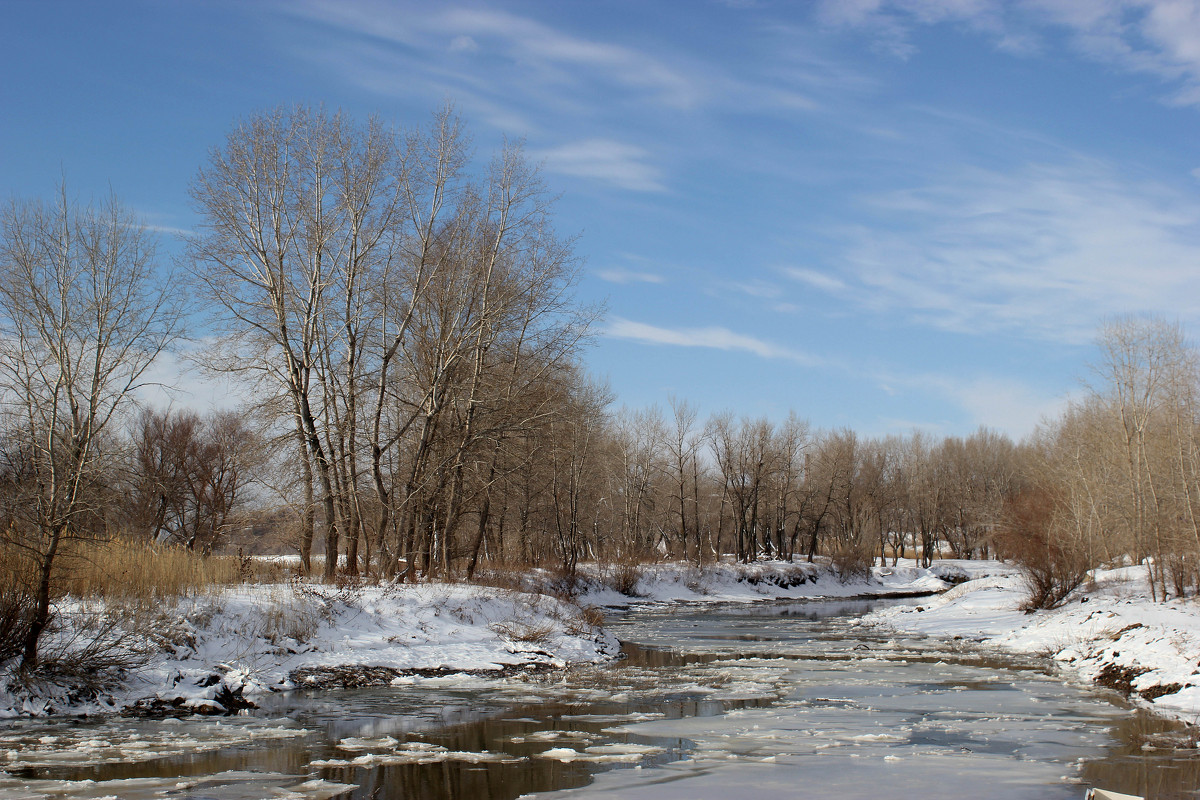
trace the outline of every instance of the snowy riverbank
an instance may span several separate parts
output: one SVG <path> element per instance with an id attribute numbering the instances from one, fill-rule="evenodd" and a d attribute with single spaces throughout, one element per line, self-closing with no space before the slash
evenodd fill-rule
<path id="1" fill-rule="evenodd" d="M 753 602 L 772 599 L 838 598 L 844 597 L 925 595 L 945 591 L 955 582 L 969 577 L 960 565 L 969 562 L 941 561 L 930 569 L 918 568 L 910 561 L 897 567 L 873 567 L 870 578 L 842 582 L 825 560 L 813 564 L 802 562 L 759 562 L 748 564 L 729 562 L 708 565 L 703 568 L 676 563 L 639 566 L 636 577 L 591 574 L 583 583 L 582 601 L 596 606 L 619 607 L 642 603 L 697 602 Z M 614 584 L 624 588 L 624 594 L 612 588 Z"/>
<path id="2" fill-rule="evenodd" d="M 1194 724 L 1200 723 L 1200 604 L 1195 598 L 1156 603 L 1150 599 L 1144 566 L 1096 571 L 1094 580 L 1079 591 L 1061 608 L 1027 614 L 1019 609 L 1025 598 L 1021 576 L 1014 568 L 995 562 L 960 562 L 975 578 L 914 606 L 885 608 L 865 616 L 861 624 L 886 626 L 904 632 L 959 639 L 981 646 L 1052 658 L 1066 676 L 1107 686 L 1160 714 Z"/>
<path id="3" fill-rule="evenodd" d="M 304 584 L 242 585 L 168 603 L 149 620 L 136 611 L 117 635 L 125 645 L 148 652 L 143 666 L 84 691 L 63 685 L 20 686 L 11 672 L 0 696 L 0 717 L 108 713 L 120 711 L 222 713 L 242 707 L 255 696 L 274 691 L 386 683 L 456 672 L 502 673 L 518 669 L 543 669 L 612 658 L 619 644 L 577 606 L 548 596 L 461 584 L 339 588 Z M 66 627 L 56 635 L 67 638 L 82 609 L 67 605 L 60 613 Z"/>
<path id="4" fill-rule="evenodd" d="M 876 568 L 872 580 L 842 583 L 826 564 L 767 562 L 747 565 L 724 563 L 700 569 L 680 564 L 646 565 L 620 574 L 588 569 L 574 588 L 581 593 L 574 604 L 553 596 L 564 587 L 552 574 L 535 572 L 522 580 L 524 591 L 451 583 L 340 588 L 301 583 L 237 586 L 128 611 L 63 604 L 58 612 L 61 628 L 43 649 L 69 653 L 106 625 L 116 625 L 105 634 L 115 646 L 113 653 L 140 652 L 142 664 L 126 671 L 90 672 L 85 682 L 31 683 L 18 681 L 12 664 L 0 677 L 0 718 L 57 714 L 148 713 L 223 713 L 243 707 L 265 692 L 420 681 L 459 672 L 500 675 L 519 670 L 536 671 L 614 658 L 619 644 L 597 624 L 603 617 L 590 607 L 626 607 L 632 604 L 675 602 L 749 602 L 773 599 L 935 592 L 948 587 L 933 570 Z M 949 577 L 957 568 L 948 563 L 938 566 Z"/>
<path id="5" fill-rule="evenodd" d="M 584 568 L 574 603 L 559 599 L 564 586 L 551 573 L 533 572 L 519 581 L 524 591 L 455 583 L 341 588 L 302 583 L 236 586 L 135 611 L 120 620 L 109 635 L 121 648 L 143 652 L 138 668 L 89 674 L 87 684 L 17 682 L 13 666 L 0 674 L 0 718 L 57 714 L 150 713 L 223 713 L 240 708 L 269 692 L 431 680 L 458 673 L 501 676 L 516 671 L 538 671 L 614 658 L 620 646 L 601 626 L 602 613 L 639 604 L 755 601 L 944 593 L 871 613 L 861 623 L 1053 658 L 1070 677 L 1110 686 L 1161 713 L 1195 724 L 1200 717 L 1200 604 L 1193 600 L 1151 603 L 1141 568 L 1106 571 L 1061 610 L 1024 614 L 1022 581 L 1016 569 L 997 562 L 939 561 L 928 571 L 903 560 L 899 566 L 875 567 L 870 579 L 842 583 L 826 564 L 763 562 L 748 565 L 724 563 L 699 568 L 681 564 L 643 565 L 631 570 Z M 60 611 L 59 641 L 76 637 L 85 622 L 94 629 L 103 611 L 66 604 Z"/>

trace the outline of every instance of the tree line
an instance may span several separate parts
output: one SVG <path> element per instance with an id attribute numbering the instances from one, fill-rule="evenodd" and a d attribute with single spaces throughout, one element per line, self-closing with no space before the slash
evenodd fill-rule
<path id="1" fill-rule="evenodd" d="M 504 142 L 484 168 L 475 170 L 465 125 L 447 107 L 422 128 L 404 130 L 304 106 L 260 112 L 236 124 L 197 172 L 189 191 L 198 220 L 174 271 L 157 257 L 153 235 L 114 199 L 81 208 L 62 191 L 54 203 L 13 200 L 0 214 L 0 542 L 5 555 L 0 651 L 7 636 L 32 666 L 51 613 L 56 573 L 76 542 L 116 536 L 210 554 L 255 525 L 280 531 L 308 572 L 414 581 L 500 568 L 550 566 L 571 577 L 583 561 L 628 564 L 665 558 L 693 561 L 830 558 L 844 577 L 866 574 L 874 559 L 1010 556 L 1027 568 L 1034 605 L 1059 603 L 1098 563 L 1148 562 L 1156 597 L 1195 591 L 1200 547 L 1200 437 L 1195 353 L 1178 327 L 1159 320 L 1114 320 L 1102 332 L 1104 359 L 1086 396 L 1021 444 L 986 428 L 962 438 L 925 434 L 868 438 L 847 429 L 814 430 L 797 415 L 778 422 L 719 413 L 703 421 L 687 400 L 672 399 L 668 409 L 615 410 L 609 388 L 587 375 L 583 357 L 600 309 L 579 304 L 573 292 L 580 265 L 571 240 L 553 229 L 553 198 L 518 143 Z M 178 344 L 197 305 L 207 317 L 200 366 L 239 385 L 246 406 L 209 414 L 137 405 L 154 360 Z"/>

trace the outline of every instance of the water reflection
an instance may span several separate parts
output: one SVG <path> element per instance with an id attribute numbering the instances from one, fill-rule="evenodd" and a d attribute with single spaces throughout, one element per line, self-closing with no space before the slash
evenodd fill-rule
<path id="1" fill-rule="evenodd" d="M 1200 751 L 1190 747 L 1175 749 L 1171 744 L 1195 744 L 1195 730 L 1154 716 L 1140 710 L 1118 718 L 1112 729 L 1112 734 L 1119 744 L 1112 747 L 1107 757 L 1086 762 L 1082 768 L 1083 779 L 1089 784 L 1119 792 L 1163 800 L 1193 800 L 1200 795 Z M 1150 742 L 1159 742 L 1157 747 Z"/>
<path id="2" fill-rule="evenodd" d="M 345 798 L 502 800 L 585 785 L 597 771 L 630 766 L 650 767 L 691 758 L 763 758 L 808 769 L 827 769 L 831 753 L 860 753 L 867 758 L 927 757 L 933 781 L 959 780 L 950 770 L 1007 763 L 1048 774 L 1045 797 L 1077 797 L 1083 790 L 1058 779 L 1074 772 L 1087 784 L 1163 800 L 1200 796 L 1200 756 L 1193 750 L 1144 749 L 1180 727 L 1110 705 L 1108 694 L 1071 688 L 1043 675 L 1046 664 L 859 628 L 853 619 L 884 601 L 843 600 L 823 602 L 639 609 L 613 621 L 626 656 L 614 665 L 491 682 L 461 676 L 390 687 L 272 697 L 260 712 L 264 720 L 288 716 L 292 730 L 271 741 L 256 739 L 237 726 L 260 723 L 234 720 L 212 729 L 212 721 L 152 722 L 141 721 L 67 722 L 10 727 L 0 746 L 3 754 L 70 730 L 135 750 L 163 746 L 156 758 L 79 766 L 68 759 L 8 770 L 22 781 L 102 781 L 222 774 L 318 778 L 355 786 Z M 209 787 L 192 794 L 178 787 L 150 797 L 234 797 Z M 179 726 L 179 740 L 164 738 L 171 725 Z M 0 781 L 0 800 L 30 794 L 11 795 Z"/>

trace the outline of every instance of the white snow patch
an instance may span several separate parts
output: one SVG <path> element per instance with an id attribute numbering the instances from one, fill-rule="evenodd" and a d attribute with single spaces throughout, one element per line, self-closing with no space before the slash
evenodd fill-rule
<path id="1" fill-rule="evenodd" d="M 1012 652 L 1050 657 L 1066 674 L 1090 683 L 1105 673 L 1122 673 L 1130 679 L 1131 698 L 1161 714 L 1194 724 L 1200 719 L 1200 605 L 1195 598 L 1154 602 L 1149 595 L 1145 566 L 1095 571 L 1092 580 L 1059 609 L 1026 613 L 1021 610 L 1026 594 L 1017 570 L 994 564 L 989 577 L 968 581 L 937 597 L 920 601 L 917 607 L 890 607 L 870 613 L 863 622 L 912 633 L 966 640 Z"/>

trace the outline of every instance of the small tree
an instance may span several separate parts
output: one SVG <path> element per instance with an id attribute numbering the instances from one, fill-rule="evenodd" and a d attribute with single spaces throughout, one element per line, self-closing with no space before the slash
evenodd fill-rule
<path id="1" fill-rule="evenodd" d="M 155 359 L 178 335 L 181 313 L 170 278 L 157 267 L 154 238 L 114 197 L 86 208 L 69 201 L 63 187 L 55 204 L 14 201 L 0 212 L 0 397 L 3 401 L 5 434 L 12 453 L 19 453 L 20 468 L 10 486 L 3 535 L 30 559 L 33 609 L 22 647 L 22 668 L 37 667 L 39 641 L 50 619 L 53 579 L 58 556 L 71 540 L 95 536 L 103 529 L 102 494 L 108 478 L 105 438 L 122 407 L 128 403 Z"/>

